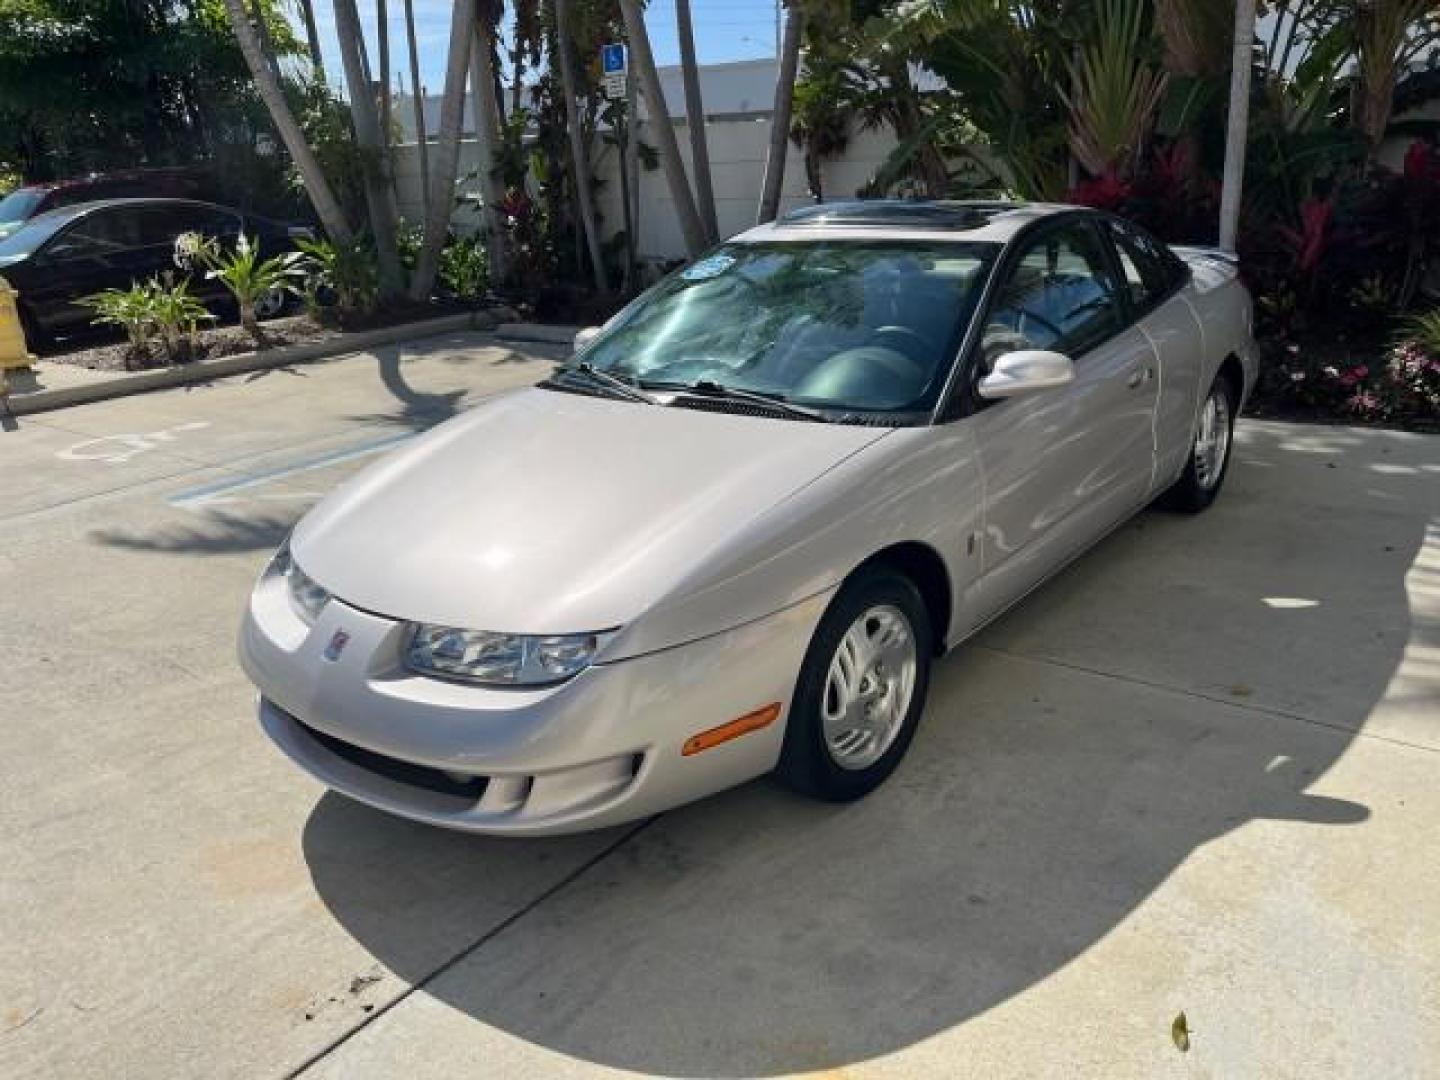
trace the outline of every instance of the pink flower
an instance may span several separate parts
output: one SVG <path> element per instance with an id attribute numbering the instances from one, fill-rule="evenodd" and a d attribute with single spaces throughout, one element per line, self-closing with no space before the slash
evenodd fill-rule
<path id="1" fill-rule="evenodd" d="M 1367 365 L 1359 365 L 1351 369 L 1351 372 L 1359 379 L 1366 378 L 1369 374 L 1369 369 Z"/>
<path id="2" fill-rule="evenodd" d="M 1357 392 L 1347 400 L 1348 407 L 1353 411 L 1362 415 L 1368 415 L 1373 413 L 1378 409 L 1379 401 L 1375 394 L 1365 392 Z"/>
<path id="3" fill-rule="evenodd" d="M 1341 385 L 1348 388 L 1356 385 L 1359 381 L 1359 377 L 1355 374 L 1353 370 L 1349 370 L 1338 378 Z"/>

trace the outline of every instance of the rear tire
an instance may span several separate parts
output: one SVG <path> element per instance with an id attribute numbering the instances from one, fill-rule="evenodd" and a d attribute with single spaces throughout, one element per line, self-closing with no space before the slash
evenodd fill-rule
<path id="1" fill-rule="evenodd" d="M 289 299 L 289 294 L 287 290 L 278 287 L 269 290 L 255 299 L 253 307 L 257 320 L 263 321 L 277 317 L 285 312 Z"/>
<path id="2" fill-rule="evenodd" d="M 805 795 L 833 802 L 858 799 L 878 787 L 895 769 L 912 740 L 925 704 L 933 649 L 933 634 L 925 604 L 913 580 L 883 565 L 863 572 L 843 586 L 822 618 L 803 661 L 787 725 L 777 776 L 784 784 Z"/>
<path id="3" fill-rule="evenodd" d="M 1188 513 L 1198 513 L 1208 508 L 1218 495 L 1227 474 L 1233 447 L 1233 431 L 1238 395 L 1232 381 L 1223 374 L 1218 373 L 1201 408 L 1194 437 L 1183 475 L 1162 497 L 1163 504 L 1173 509 Z"/>

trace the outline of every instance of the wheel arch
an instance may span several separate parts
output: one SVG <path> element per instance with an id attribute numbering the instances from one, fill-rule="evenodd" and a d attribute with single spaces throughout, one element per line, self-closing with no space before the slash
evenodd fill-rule
<path id="1" fill-rule="evenodd" d="M 933 634 L 932 650 L 936 656 L 944 654 L 954 606 L 953 589 L 949 571 L 937 549 L 921 541 L 904 541 L 892 544 L 874 553 L 851 571 L 846 580 L 852 580 L 865 571 L 880 566 L 892 568 L 908 577 L 920 592 L 930 618 Z"/>
<path id="2" fill-rule="evenodd" d="M 1237 412 L 1244 402 L 1246 377 L 1243 365 L 1239 358 L 1233 351 L 1225 356 L 1217 370 L 1216 377 L 1225 379 L 1232 389 Z"/>

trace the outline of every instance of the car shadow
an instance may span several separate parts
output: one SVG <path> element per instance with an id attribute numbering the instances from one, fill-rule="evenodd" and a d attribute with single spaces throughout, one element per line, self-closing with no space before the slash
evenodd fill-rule
<path id="1" fill-rule="evenodd" d="M 1435 622 L 1413 620 L 1405 580 L 1425 544 L 1425 515 L 1386 513 L 1393 500 L 1417 499 L 1427 478 L 1374 470 L 1365 445 L 1335 447 L 1342 468 L 1327 470 L 1324 451 L 1262 425 L 1247 429 L 1231 488 L 1212 512 L 1194 520 L 1146 513 L 976 639 L 937 664 L 930 706 L 909 757 L 891 780 L 866 800 L 842 806 L 806 802 L 763 780 L 664 815 L 617 844 L 607 856 L 504 926 L 476 924 L 474 897 L 490 894 L 515 860 L 574 859 L 572 841 L 500 841 L 443 832 L 400 821 L 331 794 L 320 798 L 304 827 L 303 849 L 318 895 L 336 919 L 388 969 L 464 1014 L 541 1047 L 600 1065 L 676 1076 L 767 1075 L 840 1067 L 902 1049 L 979 1015 L 1056 973 L 1117 929 L 1194 851 L 1249 822 L 1274 818 L 1326 830 L 1365 821 L 1368 807 L 1307 792 L 1343 754 L 1394 676 L 1408 642 L 1439 643 Z M 1374 506 L 1387 557 L 1349 559 L 1348 574 L 1366 598 L 1363 618 L 1391 631 L 1337 657 L 1361 614 L 1335 597 L 1334 568 L 1350 540 L 1317 527 L 1304 510 L 1314 498 Z M 1230 627 L 1244 640 L 1284 642 L 1285 662 L 1241 656 L 1248 693 L 1229 693 L 1203 665 L 1171 667 L 1172 658 L 1210 654 Z M 1347 687 L 1334 711 L 1315 723 L 1285 710 L 1300 684 L 1339 666 Z M 1307 608 L 1275 606 L 1265 573 L 1206 576 L 1234 558 L 1271 559 L 1285 596 L 1316 600 Z M 1113 663 L 1104 672 L 1060 655 L 1087 624 L 1108 635 Z M 1126 611 L 1135 578 L 1145 583 L 1165 642 L 1143 612 Z M 484 941 L 467 963 L 445 962 Z M 1315 488 L 1295 487 L 1296 468 Z"/>

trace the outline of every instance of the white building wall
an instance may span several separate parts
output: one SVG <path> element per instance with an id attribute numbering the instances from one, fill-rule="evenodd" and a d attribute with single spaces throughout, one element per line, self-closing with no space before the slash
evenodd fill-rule
<path id="1" fill-rule="evenodd" d="M 738 119 L 714 119 L 706 124 L 718 223 L 723 238 L 750 228 L 755 222 L 771 128 L 768 116 Z M 683 238 L 663 170 L 641 168 L 638 252 L 643 259 L 660 261 L 685 258 Z M 826 199 L 850 198 L 866 183 L 896 144 L 888 128 L 855 133 L 845 154 L 821 166 Z M 418 147 L 414 143 L 397 147 L 395 167 L 399 209 L 404 220 L 417 223 L 424 218 Z M 610 236 L 624 228 L 617 152 L 609 147 L 592 165 L 602 182 L 597 194 L 604 235 Z M 809 203 L 802 153 L 789 142 L 781 212 Z M 461 141 L 460 176 L 474 172 L 477 158 L 474 139 Z M 674 124 L 687 172 L 691 171 L 689 136 L 683 120 Z M 456 214 L 455 225 L 462 232 L 475 228 L 474 216 L 463 211 Z M 654 145 L 654 139 L 641 124 L 641 138 L 646 144 Z M 463 189 L 474 192 L 479 186 L 472 180 Z"/>

